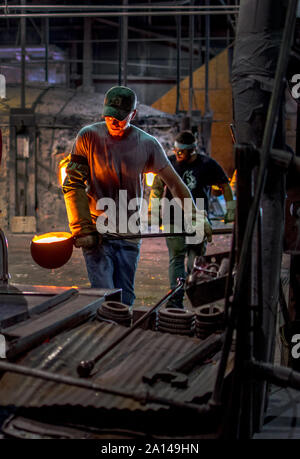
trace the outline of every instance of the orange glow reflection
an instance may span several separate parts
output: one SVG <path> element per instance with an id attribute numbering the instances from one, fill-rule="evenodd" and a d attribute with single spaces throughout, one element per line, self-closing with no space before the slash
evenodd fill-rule
<path id="1" fill-rule="evenodd" d="M 60 170 L 60 182 L 61 186 L 63 184 L 66 177 L 66 165 L 65 167 L 61 167 Z"/>
<path id="2" fill-rule="evenodd" d="M 150 172 L 145 174 L 146 176 L 146 184 L 150 187 L 152 187 L 154 179 L 157 174 Z"/>
<path id="3" fill-rule="evenodd" d="M 68 155 L 59 162 L 59 180 L 61 187 L 63 184 L 67 174 L 66 173 L 66 168 L 68 164 L 70 161 L 70 155 Z"/>
<path id="4" fill-rule="evenodd" d="M 71 235 L 70 233 L 64 233 L 64 232 L 59 234 L 55 233 L 48 233 L 38 236 L 36 234 L 32 240 L 32 242 L 39 243 L 47 243 L 60 242 L 68 239 L 72 236 Z"/>

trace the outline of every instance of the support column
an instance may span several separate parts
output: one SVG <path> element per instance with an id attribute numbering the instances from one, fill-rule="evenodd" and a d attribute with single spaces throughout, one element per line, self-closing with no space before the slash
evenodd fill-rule
<path id="1" fill-rule="evenodd" d="M 83 81 L 82 88 L 84 92 L 94 92 L 92 77 L 92 73 L 93 65 L 92 60 L 93 58 L 91 37 L 92 35 L 92 18 L 84 18 L 84 33 L 83 56 Z"/>

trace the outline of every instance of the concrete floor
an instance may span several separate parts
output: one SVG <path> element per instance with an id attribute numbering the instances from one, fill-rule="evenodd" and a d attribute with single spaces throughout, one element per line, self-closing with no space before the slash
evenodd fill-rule
<path id="1" fill-rule="evenodd" d="M 66 265 L 55 270 L 49 270 L 38 266 L 31 257 L 30 250 L 30 244 L 33 234 L 15 234 L 7 233 L 9 260 L 9 272 L 11 276 L 10 282 L 14 283 L 34 285 L 47 285 L 89 287 L 90 285 L 88 279 L 84 260 L 80 249 L 73 249 L 73 255 Z M 168 253 L 164 237 L 154 239 L 144 239 L 142 243 L 141 254 L 136 276 L 136 297 L 135 306 L 151 306 L 166 294 L 169 288 L 168 277 Z M 215 235 L 212 243 L 208 244 L 207 254 L 215 253 L 230 250 L 231 235 Z M 186 298 L 185 303 L 188 308 L 190 304 Z"/>

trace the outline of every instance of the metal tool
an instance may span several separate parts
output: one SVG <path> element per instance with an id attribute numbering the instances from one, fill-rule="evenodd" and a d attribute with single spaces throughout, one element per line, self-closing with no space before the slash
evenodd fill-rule
<path id="1" fill-rule="evenodd" d="M 51 233 L 47 233 L 34 237 L 31 242 L 31 255 L 35 262 L 41 267 L 49 269 L 56 269 L 64 265 L 71 257 L 76 237 L 72 236 L 72 234 L 67 232 L 53 232 Z M 195 236 L 197 232 L 191 233 L 165 233 L 161 233 L 127 234 L 110 233 L 100 234 L 99 235 L 102 241 L 114 240 L 153 238 L 175 236 Z"/>
<path id="2" fill-rule="evenodd" d="M 47 381 L 68 385 L 72 387 L 77 387 L 97 392 L 109 394 L 131 399 L 139 402 L 144 405 L 147 403 L 154 403 L 185 410 L 191 410 L 195 412 L 199 415 L 201 414 L 206 415 L 214 411 L 216 407 L 206 404 L 199 405 L 195 403 L 188 403 L 157 396 L 149 392 L 131 392 L 116 388 L 107 388 L 91 381 L 84 381 L 81 379 L 66 375 L 58 374 L 43 370 L 27 367 L 22 365 L 5 362 L 0 361 L 0 372 L 9 372 L 41 379 Z"/>
<path id="3" fill-rule="evenodd" d="M 143 322 L 153 313 L 166 302 L 171 298 L 183 287 L 184 283 L 184 279 L 178 279 L 178 283 L 176 287 L 168 292 L 166 295 L 138 320 L 118 338 L 109 346 L 96 357 L 94 359 L 90 360 L 81 361 L 77 367 L 77 372 L 80 377 L 88 377 L 91 373 L 96 363 L 128 336 Z"/>
<path id="4" fill-rule="evenodd" d="M 218 351 L 221 347 L 225 336 L 223 335 L 212 335 L 204 341 L 195 349 L 176 361 L 173 365 L 169 365 L 166 370 L 148 373 L 143 376 L 143 382 L 147 383 L 151 385 L 160 380 L 170 382 L 173 387 L 186 388 L 188 384 L 188 377 L 186 374 L 196 365 L 200 363 L 213 353 Z"/>

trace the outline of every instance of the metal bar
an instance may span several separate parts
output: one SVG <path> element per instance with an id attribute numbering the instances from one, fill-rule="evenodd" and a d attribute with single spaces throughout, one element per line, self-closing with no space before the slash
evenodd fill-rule
<path id="1" fill-rule="evenodd" d="M 88 92 L 91 90 L 92 86 L 92 48 L 91 40 L 92 26 L 91 18 L 84 18 L 84 32 L 83 55 L 83 80 L 82 87 L 83 85 L 83 90 Z"/>
<path id="2" fill-rule="evenodd" d="M 30 5 L 26 6 L 18 5 L 0 5 L 0 9 L 8 10 L 13 9 L 15 10 L 20 9 L 21 10 L 25 8 L 29 10 L 38 9 L 50 11 L 51 10 L 68 9 L 72 10 L 81 9 L 79 10 L 88 9 L 115 9 L 119 10 L 136 9 L 146 9 L 147 11 L 151 9 L 189 9 L 194 9 L 205 10 L 208 8 L 212 10 L 218 10 L 229 9 L 238 10 L 240 6 L 230 5 L 213 5 L 209 6 L 203 5 L 181 5 L 177 3 L 173 5 L 157 5 L 153 4 L 147 5 L 109 5 L 50 5 Z"/>
<path id="3" fill-rule="evenodd" d="M 27 16 L 22 16 L 20 21 L 21 37 L 21 108 L 25 108 L 26 106 L 25 92 L 26 70 L 26 21 L 25 17 Z M 26 0 L 21 0 L 23 5 L 25 5 Z"/>
<path id="4" fill-rule="evenodd" d="M 182 35 L 181 26 L 181 17 L 177 16 L 179 17 L 176 17 L 176 31 L 177 35 L 176 39 L 177 41 L 176 58 L 176 114 L 180 113 L 179 112 L 180 106 L 180 92 L 181 70 L 181 33 Z"/>
<path id="5" fill-rule="evenodd" d="M 8 258 L 7 241 L 4 233 L 0 228 L 0 242 L 1 248 L 0 257 L 1 265 L 0 270 L 1 268 L 0 275 L 0 285 L 1 287 L 5 286 L 5 288 L 8 284 L 9 276 L 10 278 L 8 271 Z"/>
<path id="6" fill-rule="evenodd" d="M 196 364 L 198 364 L 209 356 L 213 353 L 218 351 L 221 347 L 224 340 L 224 334 L 216 335 L 213 334 L 202 342 L 200 343 L 198 347 L 191 351 L 186 355 L 177 360 L 174 364 L 170 364 L 167 368 L 168 371 L 173 371 L 186 373 L 190 371 Z"/>
<path id="7" fill-rule="evenodd" d="M 162 37 L 160 38 L 129 38 L 127 42 L 168 42 L 172 40 L 172 44 L 176 42 L 176 49 L 177 47 L 177 38 L 173 39 L 170 37 Z M 51 42 L 58 44 L 70 44 L 77 43 L 82 44 L 84 40 L 57 40 L 55 39 Z M 91 40 L 92 43 L 98 43 L 96 44 L 105 43 L 114 43 L 118 42 L 118 38 L 113 38 L 109 39 L 108 38 L 104 39 L 99 39 Z M 211 41 L 224 41 L 224 43 L 227 43 L 228 37 L 224 36 L 225 37 L 215 37 L 211 36 Z M 194 42 L 198 41 L 200 42 L 204 39 L 194 36 Z M 190 39 L 182 37 L 181 40 L 184 43 Z M 147 31 L 139 30 L 139 33 L 147 34 Z M 232 36 L 228 39 L 234 40 L 235 37 Z M 128 31 L 132 29 L 131 27 L 128 27 Z M 115 26 L 118 27 L 117 23 Z"/>
<path id="8" fill-rule="evenodd" d="M 59 374 L 56 374 L 48 371 L 29 368 L 21 365 L 0 361 L 0 371 L 14 373 L 41 379 L 47 381 L 51 381 L 60 384 L 64 384 L 72 386 L 122 397 L 133 399 L 142 403 L 156 403 L 186 410 L 191 410 L 196 412 L 199 414 L 208 414 L 215 408 L 206 404 L 200 405 L 189 403 L 179 402 L 169 399 L 153 395 L 149 390 L 139 393 L 130 392 L 118 389 L 107 388 L 95 383 L 77 378 Z"/>
<path id="9" fill-rule="evenodd" d="M 25 352 L 26 352 L 40 344 L 46 339 L 51 338 L 63 331 L 69 328 L 72 328 L 84 322 L 95 315 L 97 310 L 104 300 L 104 298 L 100 298 L 87 305 L 64 318 L 57 321 L 41 329 L 17 339 L 13 342 L 9 342 L 9 347 L 6 353 L 8 359 L 14 359 Z M 17 336 L 17 328 L 24 325 L 20 324 L 3 330 L 3 334 L 12 337 Z"/>
<path id="10" fill-rule="evenodd" d="M 263 381 L 267 381 L 278 386 L 286 388 L 292 388 L 300 391 L 300 373 L 289 368 L 278 365 L 274 365 L 267 363 L 253 360 L 245 363 L 245 369 L 247 372 L 249 377 L 255 378 Z"/>
<path id="11" fill-rule="evenodd" d="M 49 81 L 49 77 L 48 73 L 49 69 L 48 61 L 49 57 L 49 18 L 46 18 L 45 21 L 45 81 L 47 82 Z"/>
<path id="12" fill-rule="evenodd" d="M 135 17 L 154 16 L 170 16 L 170 11 L 162 11 L 139 12 L 129 11 L 127 12 L 92 12 L 90 13 L 86 12 L 76 13 L 72 12 L 68 13 L 30 13 L 6 14 L 2 15 L 2 18 L 22 18 L 47 17 L 51 18 L 52 17 L 56 18 L 61 17 L 116 17 L 131 16 Z M 180 15 L 184 16 L 191 15 L 219 15 L 238 14 L 238 11 L 206 11 L 194 10 L 192 11 L 172 11 L 172 16 L 176 16 Z"/>
<path id="13" fill-rule="evenodd" d="M 128 50 L 128 16 L 124 15 L 122 18 L 122 71 L 122 82 L 123 86 L 127 86 L 127 72 Z M 126 7 L 128 4 L 128 0 L 123 0 L 123 5 L 121 6 Z"/>
<path id="14" fill-rule="evenodd" d="M 233 272 L 234 266 L 236 259 L 236 225 L 234 224 L 232 231 L 231 247 L 229 259 L 229 263 L 228 276 L 226 281 L 225 292 L 225 297 L 224 316 L 225 324 L 228 323 L 229 313 L 230 302 L 230 298 L 232 293 L 233 285 Z"/>
<path id="15" fill-rule="evenodd" d="M 206 15 L 205 18 L 205 114 L 206 114 L 210 113 L 209 98 L 209 72 L 210 50 L 210 19 L 209 15 Z M 208 6 L 210 1 L 211 0 L 205 0 L 206 6 Z"/>
<path id="16" fill-rule="evenodd" d="M 119 18 L 118 21 L 118 85 L 121 86 L 122 84 L 122 18 Z"/>
<path id="17" fill-rule="evenodd" d="M 145 63 L 131 62 L 127 62 L 127 65 L 134 66 L 140 68 L 144 66 L 148 68 L 154 68 L 170 70 L 170 66 L 169 65 L 165 65 Z M 67 63 L 85 63 L 85 59 L 64 59 L 64 61 L 57 61 L 51 60 L 50 62 L 55 64 L 60 62 Z M 100 64 L 112 64 L 116 65 L 120 62 L 119 61 L 113 60 L 92 60 L 91 63 Z M 31 61 L 27 62 L 27 65 L 34 65 L 46 62 L 43 60 L 33 60 L 35 61 Z M 8 67 L 19 67 L 19 63 L 12 62 L 12 63 L 7 64 Z M 186 69 L 187 67 L 182 66 L 182 69 Z M 140 75 L 136 75 L 137 78 L 140 78 Z M 102 75 L 105 76 L 105 74 Z M 152 78 L 154 77 L 149 77 Z"/>
<path id="18" fill-rule="evenodd" d="M 195 5 L 191 6 L 184 4 L 175 3 L 173 4 L 160 5 L 156 4 L 141 5 L 130 5 L 126 6 L 122 5 L 95 5 L 97 6 L 89 5 L 28 5 L 29 10 L 37 9 L 42 10 L 51 10 L 72 9 L 76 10 L 91 9 L 115 9 L 119 10 L 126 9 L 147 9 L 145 10 L 154 9 L 191 9 L 195 8 L 203 10 L 208 8 L 206 5 Z M 213 10 L 226 9 L 239 9 L 239 6 L 233 5 L 210 5 L 209 9 Z M 27 7 L 20 5 L 0 5 L 0 7 L 7 11 L 10 9 L 14 9 L 15 10 L 19 9 L 21 10 Z"/>
<path id="19" fill-rule="evenodd" d="M 89 376 L 95 365 L 95 364 L 129 335 L 142 323 L 153 313 L 157 310 L 166 302 L 171 298 L 183 287 L 184 283 L 184 279 L 179 279 L 176 287 L 171 290 L 159 301 L 151 308 L 116 340 L 92 360 L 80 362 L 77 368 L 77 372 L 81 377 L 85 377 Z M 97 373 L 98 369 L 93 374 L 93 375 Z"/>
<path id="20" fill-rule="evenodd" d="M 236 145 L 235 148 L 236 159 L 235 160 L 238 172 L 237 177 L 237 203 L 236 220 L 237 226 L 235 235 L 238 255 L 242 244 L 242 239 L 245 229 L 247 216 L 244 211 L 245 208 L 248 208 L 251 203 L 251 178 L 253 166 L 253 149 L 249 146 Z M 230 302 L 231 306 L 229 310 L 229 302 L 226 306 L 228 318 L 224 344 L 214 389 L 212 396 L 212 402 L 218 405 L 222 403 L 224 380 L 225 373 L 232 342 L 233 334 L 239 309 L 237 303 Z"/>
<path id="21" fill-rule="evenodd" d="M 31 317 L 34 315 L 47 311 L 53 307 L 56 306 L 69 299 L 74 295 L 78 295 L 78 289 L 72 288 L 66 291 L 56 295 L 31 309 L 30 311 L 30 315 Z"/>
<path id="22" fill-rule="evenodd" d="M 114 240 L 114 239 L 118 240 L 123 239 L 138 239 L 151 238 L 166 237 L 183 236 L 181 237 L 190 236 L 195 236 L 197 232 L 189 233 L 182 232 L 172 233 L 166 233 L 160 232 L 162 233 L 140 233 L 135 235 L 130 233 L 126 234 L 112 233 L 105 233 L 100 235 L 105 239 Z"/>
<path id="23" fill-rule="evenodd" d="M 190 15 L 192 16 L 189 16 L 189 95 L 188 114 L 189 118 L 190 128 L 192 127 L 193 101 L 193 93 L 194 95 L 193 88 L 193 50 L 194 42 L 193 44 L 194 34 L 194 16 Z M 191 5 L 194 5 L 194 0 L 189 0 L 191 1 Z"/>

